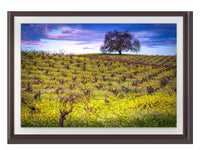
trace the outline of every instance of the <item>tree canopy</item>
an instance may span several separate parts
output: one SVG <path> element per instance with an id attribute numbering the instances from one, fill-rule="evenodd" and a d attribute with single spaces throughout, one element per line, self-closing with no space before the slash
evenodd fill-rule
<path id="1" fill-rule="evenodd" d="M 121 32 L 116 31 L 110 32 L 112 31 L 105 33 L 104 45 L 102 45 L 100 49 L 102 53 L 113 52 L 119 52 L 120 56 L 122 53 L 122 51 L 140 51 L 141 46 L 140 45 L 140 41 L 133 37 L 135 36 L 127 32 L 129 31 Z"/>

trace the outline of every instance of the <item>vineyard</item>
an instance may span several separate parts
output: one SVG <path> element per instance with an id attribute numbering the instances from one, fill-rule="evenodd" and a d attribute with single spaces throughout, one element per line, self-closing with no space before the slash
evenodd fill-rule
<path id="1" fill-rule="evenodd" d="M 24 127 L 176 127 L 176 56 L 158 56 L 136 55 L 104 55 L 100 54 L 92 55 L 67 55 L 55 54 L 35 53 L 21 52 L 21 126 Z"/>

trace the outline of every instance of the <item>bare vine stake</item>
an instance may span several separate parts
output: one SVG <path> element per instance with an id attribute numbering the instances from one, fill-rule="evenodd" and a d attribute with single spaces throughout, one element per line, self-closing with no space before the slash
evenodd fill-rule
<path id="1" fill-rule="evenodd" d="M 69 111 L 60 111 L 61 115 L 60 116 L 60 120 L 59 121 L 60 127 L 63 127 L 63 121 L 66 119 L 65 116 L 72 112 L 73 107 L 73 105 Z"/>

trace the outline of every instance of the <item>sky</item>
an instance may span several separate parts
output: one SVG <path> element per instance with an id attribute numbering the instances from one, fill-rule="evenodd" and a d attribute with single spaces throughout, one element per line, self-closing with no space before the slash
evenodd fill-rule
<path id="1" fill-rule="evenodd" d="M 127 30 L 136 38 L 140 41 L 141 47 L 141 51 L 136 54 L 153 55 L 176 55 L 177 48 L 176 33 L 176 24 L 21 24 L 21 51 L 31 51 L 35 50 L 40 51 L 45 51 L 51 53 L 58 53 L 63 52 L 66 54 L 81 54 L 96 53 L 100 53 L 100 46 L 103 45 L 105 34 L 110 31 L 116 31 L 123 32 Z M 124 54 L 135 54 L 135 52 L 121 52 Z"/>

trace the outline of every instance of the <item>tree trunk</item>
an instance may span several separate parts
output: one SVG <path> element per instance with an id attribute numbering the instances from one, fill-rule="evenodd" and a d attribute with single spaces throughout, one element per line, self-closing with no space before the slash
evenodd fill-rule
<path id="1" fill-rule="evenodd" d="M 120 56 L 122 54 L 120 49 L 119 54 Z"/>
<path id="2" fill-rule="evenodd" d="M 62 113 L 61 112 L 59 123 L 61 128 L 62 126 L 63 128 L 63 122 L 65 119 L 65 115 Z"/>

